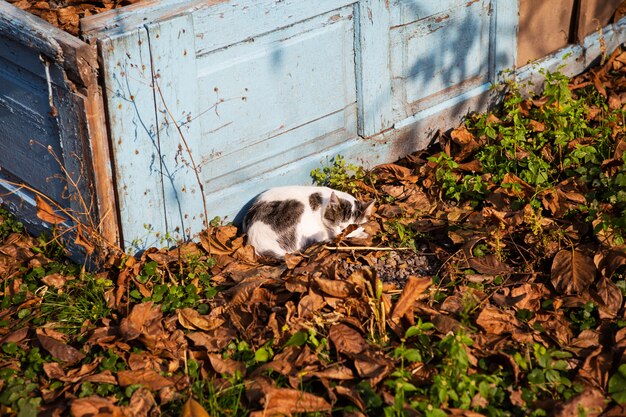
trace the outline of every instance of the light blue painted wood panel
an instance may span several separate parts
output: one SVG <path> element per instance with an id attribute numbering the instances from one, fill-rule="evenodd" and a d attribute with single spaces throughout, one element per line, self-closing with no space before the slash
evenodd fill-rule
<path id="1" fill-rule="evenodd" d="M 205 150 L 197 146 L 199 142 L 201 114 L 198 107 L 199 87 L 196 67 L 194 22 L 191 15 L 185 15 L 146 26 L 148 36 L 154 79 L 157 125 L 157 143 L 160 156 L 159 161 L 163 194 L 163 206 L 165 211 L 166 231 L 176 239 L 188 239 L 204 227 L 203 201 L 199 183 L 194 172 L 192 159 L 200 158 Z"/>
<path id="2" fill-rule="evenodd" d="M 186 146 L 190 148 L 210 207 L 220 207 L 224 202 L 213 197 L 218 191 L 249 180 L 334 146 L 356 135 L 356 109 L 353 8 L 349 2 L 336 1 L 333 6 L 326 0 L 324 12 L 299 22 L 214 51 L 201 50 L 197 44 L 202 38 L 198 27 L 203 21 L 190 13 L 162 21 L 125 34 L 100 39 L 109 109 L 116 109 L 109 117 L 118 187 L 118 196 L 124 241 L 143 247 L 153 244 L 166 233 L 173 238 L 188 238 L 203 229 L 203 200 Z M 240 204 L 254 197 L 260 190 L 240 195 Z M 238 26 L 245 28 L 251 23 L 242 14 Z M 184 136 L 183 140 L 172 119 L 176 120 Z M 308 172 L 302 172 L 301 181 L 308 177 Z M 148 229 L 158 231 L 159 235 L 148 233 Z M 208 216 L 224 213 L 211 211 Z"/>
<path id="3" fill-rule="evenodd" d="M 232 169 L 232 163 L 223 164 L 220 160 L 243 151 L 248 152 L 247 147 L 270 140 L 270 146 L 265 146 L 264 154 L 251 153 L 256 157 L 262 158 L 282 152 L 283 148 L 288 148 L 345 126 L 345 120 L 336 117 L 314 128 L 305 127 L 311 122 L 341 111 L 356 101 L 354 86 L 353 30 L 348 7 L 344 12 L 344 17 L 329 24 L 326 16 L 321 16 L 308 23 L 291 27 L 287 30 L 274 32 L 257 40 L 204 56 L 197 62 L 200 69 L 199 89 L 200 101 L 206 109 L 223 98 L 216 111 L 211 111 L 201 118 L 204 141 L 211 144 L 211 163 L 214 167 L 211 176 Z M 269 139 L 297 128 L 305 129 L 301 138 L 294 141 Z"/>
<path id="4" fill-rule="evenodd" d="M 392 126 L 395 120 L 392 105 L 392 96 L 390 58 L 390 11 L 387 3 L 379 0 L 362 0 L 355 6 L 356 52 L 356 74 L 359 116 L 358 114 L 358 123 L 359 135 L 366 137 L 371 136 Z"/>
<path id="5" fill-rule="evenodd" d="M 142 28 L 125 34 L 99 40 L 99 46 L 102 56 L 104 81 L 106 86 L 106 96 L 110 137 L 117 185 L 117 194 L 122 236 L 128 242 L 136 241 L 146 245 L 153 244 L 159 239 L 147 232 L 148 228 L 158 231 L 161 235 L 166 233 L 165 212 L 159 153 L 158 128 L 155 107 L 156 93 L 153 88 L 149 46 L 146 29 Z"/>
<path id="6" fill-rule="evenodd" d="M 332 11 L 338 10 L 353 3 L 358 0 L 318 0 L 314 1 L 288 0 L 277 1 L 273 0 L 234 0 L 202 8 L 193 14 L 196 28 L 198 55 L 199 55 L 242 42 L 255 40 L 260 35 L 266 34 L 292 26 Z M 336 20 L 339 16 L 335 17 L 329 16 Z"/>
<path id="7" fill-rule="evenodd" d="M 427 1 L 403 1 L 398 3 L 391 29 L 391 70 L 393 79 L 394 109 L 399 119 L 406 117 L 457 94 L 489 81 L 489 67 L 490 51 L 489 44 L 492 21 L 490 15 L 491 1 L 485 0 L 476 2 L 446 1 L 434 5 Z"/>
<path id="8" fill-rule="evenodd" d="M 514 69 L 517 61 L 517 38 L 519 15 L 519 2 L 507 0 L 494 0 L 492 4 L 491 16 L 492 20 L 492 27 L 490 39 L 490 82 L 495 83 L 502 82 L 508 77 L 507 73 Z"/>

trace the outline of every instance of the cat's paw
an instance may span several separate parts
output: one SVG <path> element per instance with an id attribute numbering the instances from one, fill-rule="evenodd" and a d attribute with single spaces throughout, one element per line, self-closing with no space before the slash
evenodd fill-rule
<path id="1" fill-rule="evenodd" d="M 364 227 L 358 227 L 347 235 L 346 234 L 346 238 L 353 239 L 365 239 L 371 236 L 362 228 Z"/>

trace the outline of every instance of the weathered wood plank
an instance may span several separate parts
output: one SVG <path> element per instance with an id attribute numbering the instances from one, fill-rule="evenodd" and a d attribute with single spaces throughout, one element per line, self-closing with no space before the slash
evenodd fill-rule
<path id="1" fill-rule="evenodd" d="M 204 185 L 198 182 L 194 169 L 195 159 L 201 157 L 206 150 L 197 145 L 201 142 L 198 100 L 198 77 L 196 67 L 194 22 L 190 14 L 146 26 L 154 78 L 153 85 L 156 89 L 157 144 L 160 155 L 160 172 L 163 191 L 167 233 L 175 239 L 189 239 L 203 228 L 205 216 L 203 211 L 204 203 L 201 189 Z M 137 180 L 147 173 L 134 173 Z M 159 158 L 157 153 L 150 158 Z M 177 45 L 173 50 L 172 45 Z"/>
<path id="2" fill-rule="evenodd" d="M 145 0 L 134 4 L 89 16 L 81 19 L 80 25 L 83 36 L 88 42 L 95 42 L 99 38 L 118 35 L 140 28 L 146 24 L 164 20 L 186 14 L 191 14 L 196 10 L 203 7 L 208 7 L 228 0 Z"/>
<path id="3" fill-rule="evenodd" d="M 392 94 L 390 60 L 390 11 L 387 3 L 376 0 L 362 0 L 355 7 L 356 12 L 355 23 L 357 32 L 355 49 L 356 53 L 357 100 L 359 111 L 359 135 L 368 137 L 390 127 L 393 123 L 394 119 L 392 104 Z"/>
<path id="4" fill-rule="evenodd" d="M 490 34 L 493 30 L 490 14 L 492 2 L 488 0 L 465 2 L 449 0 L 445 2 L 435 4 L 406 1 L 400 1 L 392 16 L 390 35 L 391 39 L 390 56 L 394 118 L 397 123 L 407 117 L 411 117 L 418 112 L 443 102 L 489 81 Z"/>
<path id="5" fill-rule="evenodd" d="M 312 2 L 303 2 L 299 0 L 285 0 L 278 2 L 271 0 L 260 0 L 252 2 L 248 0 L 235 0 L 217 4 L 211 7 L 200 9 L 194 14 L 194 20 L 197 30 L 197 51 L 198 55 L 233 45 L 270 32 L 277 31 L 344 7 L 356 2 L 356 0 L 319 0 Z M 335 16 L 331 14 L 332 19 L 341 19 L 339 15 Z"/>
<path id="6" fill-rule="evenodd" d="M 147 32 L 145 27 L 125 34 L 102 39 L 98 41 L 103 64 L 102 69 L 106 90 L 107 113 L 117 186 L 117 196 L 122 236 L 126 244 L 136 243 L 143 247 L 158 243 L 160 237 L 166 230 L 163 185 L 161 179 L 162 168 L 158 150 L 159 144 L 157 118 L 155 104 L 156 92 L 153 88 L 152 69 Z M 148 231 L 155 230 L 159 232 L 159 237 Z"/>
<path id="7" fill-rule="evenodd" d="M 0 0 L 0 60 L 3 64 L 0 73 L 0 113 L 5 113 L 0 131 L 0 146 L 6 152 L 0 152 L 0 167 L 5 171 L 3 177 L 12 181 L 24 183 L 44 193 L 77 214 L 91 209 L 90 217 L 102 226 L 102 233 L 113 243 L 117 242 L 117 220 L 109 214 L 116 211 L 105 126 L 103 119 L 104 110 L 97 80 L 97 56 L 94 49 L 77 38 L 20 9 Z M 14 207 L 22 207 L 25 221 L 34 224 L 40 223 L 30 217 L 36 208 L 23 208 L 34 203 L 31 196 L 20 205 L 16 203 L 16 195 L 26 196 L 24 191 L 10 195 Z M 68 194 L 79 192 L 87 203 L 82 205 L 76 198 L 67 198 Z M 67 172 L 76 186 L 69 185 L 63 178 Z M 51 152 L 58 157 L 61 165 L 52 157 Z"/>
<path id="8" fill-rule="evenodd" d="M 626 42 L 626 17 L 615 24 L 604 27 L 602 33 L 598 32 L 589 35 L 583 40 L 582 44 L 573 44 L 559 50 L 550 55 L 518 69 L 515 74 L 518 81 L 523 82 L 525 86 L 530 82 L 527 90 L 537 92 L 541 88 L 545 77 L 541 72 L 546 71 L 554 72 L 560 71 L 569 76 L 581 73 L 594 63 L 600 59 L 606 51 L 612 51 L 619 45 Z"/>
<path id="9" fill-rule="evenodd" d="M 503 81 L 506 76 L 503 71 L 514 68 L 517 61 L 517 41 L 519 17 L 519 2 L 506 0 L 493 0 L 493 9 L 491 19 L 490 58 L 489 62 L 490 70 L 490 81 L 493 83 Z"/>
<path id="10" fill-rule="evenodd" d="M 207 55 L 198 60 L 199 72 L 198 91 L 202 112 L 218 103 L 217 112 L 210 111 L 201 117 L 203 137 L 211 138 L 211 147 L 217 153 L 237 152 L 250 145 L 278 135 L 342 109 L 356 100 L 354 92 L 354 65 L 351 56 L 353 49 L 353 27 L 351 21 L 351 7 L 343 10 L 343 17 L 328 24 L 328 14 L 298 25 L 257 38 L 254 43 L 245 43 Z M 285 142 L 281 141 L 274 145 L 280 147 Z M 332 131 L 340 126 L 328 126 Z"/>

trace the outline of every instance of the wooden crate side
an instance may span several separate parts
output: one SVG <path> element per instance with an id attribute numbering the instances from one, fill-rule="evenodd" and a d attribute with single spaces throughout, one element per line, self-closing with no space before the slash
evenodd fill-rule
<path id="1" fill-rule="evenodd" d="M 577 41 L 581 42 L 588 35 L 606 26 L 612 22 L 612 18 L 616 10 L 623 2 L 623 0 L 580 0 L 580 7 L 577 34 Z"/>
<path id="2" fill-rule="evenodd" d="M 12 203 L 16 212 L 24 214 L 23 219 L 35 229 L 45 227 L 35 216 L 33 194 L 24 188 L 18 190 L 7 182 L 22 183 L 46 195 L 65 208 L 77 214 L 87 214 L 97 224 L 101 224 L 103 234 L 113 243 L 117 243 L 117 222 L 115 214 L 115 200 L 111 197 L 113 188 L 109 165 L 106 132 L 102 115 L 104 111 L 97 81 L 97 57 L 94 49 L 80 40 L 36 17 L 0 0 L 0 59 L 3 63 L 0 75 L 0 112 L 4 112 L 3 125 L 0 129 L 0 141 L 4 146 L 0 159 L 0 176 L 4 177 L 5 200 Z"/>
<path id="3" fill-rule="evenodd" d="M 531 61 L 548 55 L 567 45 L 570 41 L 570 34 L 572 22 L 575 15 L 575 0 L 519 0 L 519 24 L 517 44 L 517 66 L 521 67 Z"/>

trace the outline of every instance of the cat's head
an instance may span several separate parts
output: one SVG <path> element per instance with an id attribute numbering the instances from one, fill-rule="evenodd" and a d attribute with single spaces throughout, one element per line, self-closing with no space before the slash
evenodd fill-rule
<path id="1" fill-rule="evenodd" d="M 360 225 L 367 222 L 372 213 L 375 201 L 366 202 L 362 202 L 356 199 L 350 200 L 338 197 L 336 193 L 332 192 L 328 202 L 324 208 L 323 220 L 327 228 L 333 230 L 337 234 L 352 224 Z"/>

